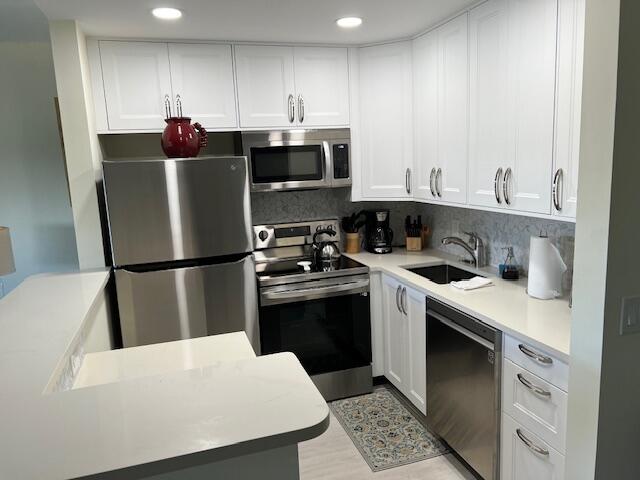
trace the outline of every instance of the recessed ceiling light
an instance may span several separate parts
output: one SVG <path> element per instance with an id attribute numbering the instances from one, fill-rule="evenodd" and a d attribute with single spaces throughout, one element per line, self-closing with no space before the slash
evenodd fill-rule
<path id="1" fill-rule="evenodd" d="M 362 18 L 358 17 L 344 17 L 337 20 L 336 21 L 337 25 L 343 28 L 353 28 L 361 25 L 362 23 Z"/>
<path id="2" fill-rule="evenodd" d="M 169 7 L 161 7 L 152 9 L 152 14 L 157 18 L 165 20 L 173 20 L 178 19 L 182 16 L 182 12 L 178 9 Z"/>

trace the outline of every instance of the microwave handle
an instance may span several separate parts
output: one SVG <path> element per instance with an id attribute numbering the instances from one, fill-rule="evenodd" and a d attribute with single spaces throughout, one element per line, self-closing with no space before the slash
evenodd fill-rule
<path id="1" fill-rule="evenodd" d="M 333 182 L 334 172 L 333 174 L 333 169 L 332 165 L 333 165 L 330 146 L 328 141 L 323 141 L 322 146 L 324 158 L 324 172 L 323 177 L 325 182 L 327 186 L 331 186 Z"/>

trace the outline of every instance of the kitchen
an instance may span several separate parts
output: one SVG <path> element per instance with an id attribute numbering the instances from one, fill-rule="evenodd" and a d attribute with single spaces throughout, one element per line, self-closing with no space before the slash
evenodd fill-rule
<path id="1" fill-rule="evenodd" d="M 224 478 L 233 470 L 238 477 L 293 478 L 580 478 L 586 447 L 578 442 L 580 416 L 596 390 L 583 356 L 594 348 L 587 325 L 589 292 L 585 252 L 598 246 L 602 207 L 588 187 L 603 180 L 594 144 L 584 148 L 594 130 L 593 63 L 601 50 L 585 51 L 600 22 L 588 14 L 589 0 L 515 0 L 407 2 L 399 12 L 384 3 L 306 5 L 281 16 L 261 5 L 188 4 L 136 6 L 130 18 L 122 19 L 118 3 L 36 0 L 50 32 L 66 172 L 80 272 L 28 278 L 0 301 L 6 334 L 1 351 L 11 364 L 28 363 L 30 381 L 19 384 L 19 370 L 4 367 L 7 409 L 4 418 L 17 442 L 4 442 L 2 475 L 12 478 Z M 626 291 L 619 327 L 621 342 L 634 341 L 634 291 Z M 34 447 L 48 462 L 29 465 L 22 456 L 28 438 L 40 438 Z M 42 358 L 28 361 L 16 344 L 27 342 Z M 19 268 L 0 256 L 1 274 Z M 312 13 L 318 20 L 309 25 L 295 20 Z M 0 253 L 12 250 L 1 231 Z M 241 23 L 251 7 L 260 13 Z M 41 311 L 49 311 L 54 322 L 43 321 Z M 216 17 L 217 29 L 203 20 Z"/>

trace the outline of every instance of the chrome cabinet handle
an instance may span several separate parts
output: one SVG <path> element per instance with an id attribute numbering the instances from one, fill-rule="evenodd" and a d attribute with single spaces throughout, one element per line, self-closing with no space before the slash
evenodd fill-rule
<path id="1" fill-rule="evenodd" d="M 436 174 L 436 167 L 432 168 L 430 175 L 430 183 L 429 181 L 430 189 L 431 193 L 434 198 L 436 195 L 433 184 L 435 174 Z"/>
<path id="2" fill-rule="evenodd" d="M 183 114 L 181 96 L 178 94 L 177 93 L 175 99 L 176 109 L 176 113 L 178 117 L 183 117 Z"/>
<path id="3" fill-rule="evenodd" d="M 563 176 L 563 172 L 562 168 L 558 168 L 554 176 L 552 191 L 552 196 L 555 210 L 556 209 L 559 213 L 562 209 L 559 184 L 562 180 Z"/>
<path id="4" fill-rule="evenodd" d="M 518 373 L 517 377 L 521 384 L 525 386 L 525 387 L 533 392 L 538 395 L 546 398 L 547 399 L 551 398 L 551 392 L 544 389 L 536 385 L 535 385 L 525 378 L 522 374 Z"/>
<path id="5" fill-rule="evenodd" d="M 511 200 L 509 197 L 509 183 L 511 179 L 512 175 L 512 170 L 509 166 L 509 168 L 507 168 L 504 174 L 503 183 L 502 188 L 503 186 L 503 194 L 505 202 L 507 205 L 511 205 Z"/>
<path id="6" fill-rule="evenodd" d="M 300 123 L 303 123 L 305 115 L 304 104 L 304 100 L 302 96 L 303 95 L 298 95 L 298 118 Z"/>
<path id="7" fill-rule="evenodd" d="M 405 306 L 406 300 L 406 287 L 403 287 L 402 292 L 400 299 L 401 306 L 402 308 L 402 312 L 406 315 L 408 315 L 408 313 Z"/>
<path id="8" fill-rule="evenodd" d="M 396 304 L 398 311 L 402 313 L 402 310 L 400 304 L 400 295 L 402 287 L 400 284 L 397 288 L 396 293 Z"/>
<path id="9" fill-rule="evenodd" d="M 438 168 L 436 173 L 435 180 L 435 187 L 437 196 L 441 199 L 442 195 L 441 191 L 439 187 L 439 181 L 441 185 L 442 179 L 442 169 Z"/>
<path id="10" fill-rule="evenodd" d="M 288 106 L 289 122 L 292 123 L 295 121 L 295 105 L 294 96 L 291 94 L 289 94 L 288 99 Z"/>
<path id="11" fill-rule="evenodd" d="M 167 93 L 164 97 L 164 98 L 165 118 L 169 119 L 172 115 L 171 114 L 171 106 L 170 97 Z"/>
<path id="12" fill-rule="evenodd" d="M 406 186 L 405 184 L 407 194 L 411 194 L 411 169 L 409 168 L 407 168 L 405 174 L 405 180 Z"/>
<path id="13" fill-rule="evenodd" d="M 502 177 L 502 173 L 503 171 L 501 167 L 497 169 L 496 174 L 494 180 L 494 191 L 497 203 L 502 205 L 502 200 L 500 196 L 499 185 L 500 181 Z"/>
<path id="14" fill-rule="evenodd" d="M 528 347 L 523 344 L 519 344 L 518 347 L 521 352 L 527 356 L 535 360 L 540 363 L 545 365 L 549 365 L 553 364 L 553 359 L 547 356 L 541 354 L 532 350 Z"/>
<path id="15" fill-rule="evenodd" d="M 544 456 L 549 456 L 549 451 L 543 448 L 536 445 L 523 434 L 520 428 L 516 428 L 516 432 L 521 441 L 532 451 L 537 454 Z"/>

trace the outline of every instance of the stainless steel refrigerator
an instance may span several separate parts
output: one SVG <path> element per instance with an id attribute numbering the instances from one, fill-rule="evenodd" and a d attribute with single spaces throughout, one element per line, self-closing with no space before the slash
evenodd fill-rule
<path id="1" fill-rule="evenodd" d="M 247 162 L 246 157 L 202 157 L 186 159 L 156 159 L 103 161 L 104 182 L 119 313 L 124 346 L 128 347 L 244 330 L 259 354 L 259 336 L 257 316 L 257 296 Z"/>

